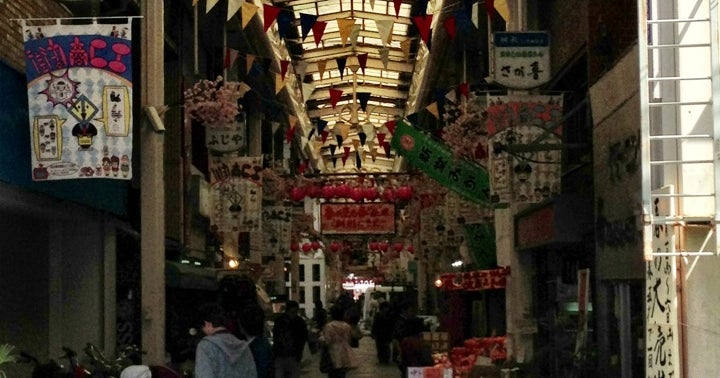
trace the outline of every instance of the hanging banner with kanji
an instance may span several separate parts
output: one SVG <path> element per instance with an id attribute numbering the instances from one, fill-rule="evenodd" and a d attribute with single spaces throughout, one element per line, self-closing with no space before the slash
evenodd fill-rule
<path id="1" fill-rule="evenodd" d="M 478 203 L 489 203 L 489 177 L 486 169 L 470 161 L 454 157 L 452 151 L 440 142 L 433 139 L 401 120 L 396 126 L 395 133 L 391 141 L 391 145 L 399 154 L 404 156 L 412 164 L 420 169 L 443 186 L 453 190 L 469 200 Z"/>
<path id="2" fill-rule="evenodd" d="M 538 203 L 560 193 L 562 148 L 563 96 L 520 96 L 494 96 L 488 97 L 486 122 L 488 134 L 491 200 L 495 203 Z"/>
<path id="3" fill-rule="evenodd" d="M 21 24 L 24 44 L 27 84 L 32 172 L 33 180 L 54 180 L 91 178 L 132 179 L 132 69 L 131 28 L 130 20 L 120 24 L 91 23 L 74 25 L 61 24 L 59 20 L 50 25 L 29 25 L 29 21 L 23 20 Z"/>
<path id="4" fill-rule="evenodd" d="M 262 166 L 262 157 L 211 157 L 210 164 L 211 187 L 210 191 L 212 204 L 211 221 L 221 232 L 251 232 L 261 230 L 262 210 L 262 180 L 261 176 Z"/>
<path id="5" fill-rule="evenodd" d="M 263 255 L 268 256 L 281 256 L 288 253 L 291 242 L 291 238 L 293 210 L 291 206 L 266 206 L 262 208 L 262 232 L 263 230 L 262 247 Z"/>

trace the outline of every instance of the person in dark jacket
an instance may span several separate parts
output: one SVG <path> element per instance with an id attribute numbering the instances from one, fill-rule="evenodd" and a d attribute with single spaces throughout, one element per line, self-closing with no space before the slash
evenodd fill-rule
<path id="1" fill-rule="evenodd" d="M 375 341 L 378 361 L 381 364 L 386 364 L 390 362 L 390 346 L 392 339 L 394 324 L 392 315 L 390 313 L 390 306 L 388 302 L 381 302 L 378 310 L 373 319 L 371 334 Z"/>
<path id="2" fill-rule="evenodd" d="M 265 315 L 261 307 L 256 304 L 250 304 L 243 307 L 239 312 L 239 329 L 245 339 L 250 342 L 250 348 L 253 354 L 258 378 L 269 378 L 274 377 L 274 372 L 272 366 L 273 359 L 272 352 L 272 348 L 265 331 Z"/>
<path id="3" fill-rule="evenodd" d="M 256 378 L 257 374 L 255 364 L 249 343 L 234 336 L 225 326 L 227 319 L 222 307 L 218 304 L 212 303 L 201 306 L 199 310 L 203 325 L 202 330 L 206 336 L 201 339 L 197 346 L 196 350 L 194 378 Z"/>
<path id="4" fill-rule="evenodd" d="M 308 338 L 308 332 L 306 322 L 298 315 L 299 305 L 296 301 L 288 301 L 285 306 L 284 313 L 276 318 L 273 329 L 273 347 L 275 371 L 275 378 L 299 378 L 300 374 L 300 363 L 302 359 L 303 350 Z"/>

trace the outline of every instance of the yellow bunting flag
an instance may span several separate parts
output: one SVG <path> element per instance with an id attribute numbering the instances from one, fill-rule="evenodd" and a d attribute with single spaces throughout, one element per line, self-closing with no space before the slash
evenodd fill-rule
<path id="1" fill-rule="evenodd" d="M 241 7 L 245 0 L 228 0 L 227 21 L 229 21 L 238 11 Z"/>
<path id="2" fill-rule="evenodd" d="M 337 19 L 337 22 L 342 42 L 342 46 L 344 46 L 353 29 L 354 23 L 355 25 L 355 20 L 351 18 L 346 18 L 344 19 Z"/>
<path id="3" fill-rule="evenodd" d="M 437 102 L 434 102 L 429 105 L 425 108 L 437 119 L 439 119 L 439 113 L 438 106 Z"/>
<path id="4" fill-rule="evenodd" d="M 354 149 L 356 150 L 354 151 L 358 151 L 359 149 L 359 143 L 360 143 L 359 139 L 353 139 L 352 141 Z"/>
<path id="5" fill-rule="evenodd" d="M 343 139 L 343 140 L 347 140 L 350 128 L 350 124 L 343 122 L 338 122 L 338 124 L 336 124 L 336 127 L 339 127 L 339 133 Z"/>
<path id="6" fill-rule="evenodd" d="M 510 19 L 510 12 L 507 0 L 496 0 L 494 3 L 495 10 L 498 12 L 505 21 L 509 21 Z"/>
<path id="7" fill-rule="evenodd" d="M 242 5 L 241 11 L 242 23 L 242 28 L 244 29 L 253 17 L 258 11 L 259 7 L 250 2 L 246 1 Z"/>
<path id="8" fill-rule="evenodd" d="M 206 5 L 206 13 L 209 13 L 212 8 L 217 4 L 219 0 L 207 0 Z"/>
<path id="9" fill-rule="evenodd" d="M 192 5 L 193 7 L 196 6 L 199 1 L 200 0 L 193 0 Z"/>
<path id="10" fill-rule="evenodd" d="M 376 26 L 381 40 L 384 45 L 389 45 L 392 41 L 392 32 L 394 25 L 394 20 L 391 19 L 387 20 L 375 20 Z"/>
<path id="11" fill-rule="evenodd" d="M 242 98 L 251 88 L 248 84 L 244 82 L 240 82 L 238 86 L 238 89 L 240 93 L 240 97 Z"/>
<path id="12" fill-rule="evenodd" d="M 317 61 L 318 70 L 320 78 L 321 80 L 325 71 L 327 60 Z"/>
<path id="13" fill-rule="evenodd" d="M 247 54 L 246 57 L 246 74 L 249 74 L 253 64 L 256 57 L 255 55 L 251 54 Z"/>
<path id="14" fill-rule="evenodd" d="M 412 39 L 408 38 L 401 42 L 401 48 L 405 55 L 406 61 L 410 62 L 410 53 L 411 49 Z"/>
<path id="15" fill-rule="evenodd" d="M 376 160 L 377 152 L 374 143 L 375 142 L 369 141 L 366 143 L 369 149 L 373 162 Z"/>

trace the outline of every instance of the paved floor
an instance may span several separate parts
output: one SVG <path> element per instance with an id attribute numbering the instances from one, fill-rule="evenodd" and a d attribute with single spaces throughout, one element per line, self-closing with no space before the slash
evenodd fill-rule
<path id="1" fill-rule="evenodd" d="M 367 335 L 360 340 L 360 347 L 354 350 L 358 358 L 359 364 L 358 368 L 347 373 L 347 378 L 400 378 L 400 372 L 397 366 L 393 364 L 385 365 L 378 364 L 376 354 L 376 350 L 374 341 L 371 337 Z M 301 378 L 326 378 L 326 374 L 320 373 L 318 368 L 319 354 L 315 353 L 312 357 L 309 362 L 304 365 L 301 374 Z"/>

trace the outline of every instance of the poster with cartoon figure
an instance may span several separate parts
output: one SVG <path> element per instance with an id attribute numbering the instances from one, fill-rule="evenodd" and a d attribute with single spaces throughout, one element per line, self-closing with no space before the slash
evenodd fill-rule
<path id="1" fill-rule="evenodd" d="M 262 218 L 262 157 L 214 157 L 210 160 L 211 194 L 212 208 L 211 221 L 221 232 L 252 232 L 261 230 Z"/>
<path id="2" fill-rule="evenodd" d="M 61 20 L 43 21 L 42 25 L 30 24 L 42 21 L 22 20 L 21 25 L 23 34 L 27 83 L 32 172 L 33 180 L 52 180 L 102 178 L 130 180 L 132 176 L 132 74 L 131 28 L 130 19 L 124 24 L 102 24 L 95 21 L 85 24 L 63 24 Z"/>

